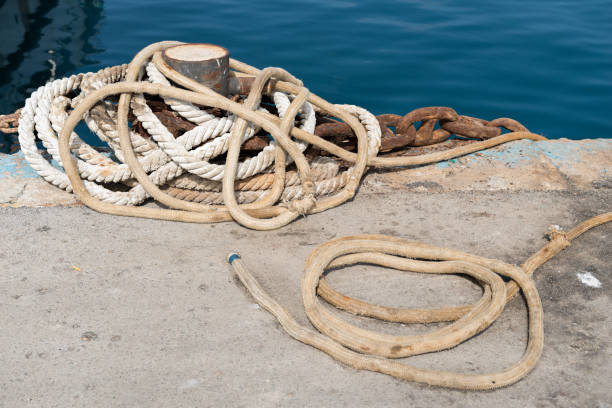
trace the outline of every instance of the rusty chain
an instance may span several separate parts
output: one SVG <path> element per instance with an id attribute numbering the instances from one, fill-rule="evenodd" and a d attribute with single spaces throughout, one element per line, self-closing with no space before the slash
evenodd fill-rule
<path id="1" fill-rule="evenodd" d="M 18 110 L 11 114 L 4 115 L 0 115 L 0 132 L 8 134 L 13 133 L 18 133 L 18 123 L 21 111 L 19 108 Z"/>
<path id="2" fill-rule="evenodd" d="M 483 140 L 500 135 L 503 128 L 513 132 L 529 130 L 515 119 L 502 117 L 491 121 L 459 114 L 450 107 L 422 107 L 414 110 L 402 116 L 395 114 L 383 114 L 376 116 L 382 132 L 381 153 L 408 147 L 423 147 L 447 141 L 453 134 L 461 138 Z M 318 124 L 315 129 L 316 135 L 327 139 L 349 150 L 356 148 L 356 138 L 349 126 L 344 123 L 325 116 L 318 116 Z M 147 101 L 155 113 L 163 123 L 171 129 L 176 136 L 194 125 L 179 117 L 164 104 L 157 101 Z M 0 115 L 0 131 L 4 133 L 17 133 L 20 109 L 11 114 Z M 245 143 L 244 149 L 248 151 L 263 149 L 268 143 L 268 139 L 263 136 L 255 136 Z M 135 130 L 146 137 L 146 132 L 142 131 L 136 123 Z"/>
<path id="3" fill-rule="evenodd" d="M 380 151 L 384 152 L 405 147 L 420 147 L 444 142 L 453 134 L 461 138 L 483 140 L 492 138 L 501 134 L 502 128 L 512 131 L 528 131 L 526 127 L 514 119 L 508 118 L 499 118 L 491 121 L 458 114 L 451 107 L 423 107 L 412 111 L 403 116 L 392 114 L 377 115 L 382 134 L 382 143 Z M 328 138 L 335 143 L 343 145 L 347 148 L 351 147 L 350 139 L 355 138 L 351 130 L 346 124 L 325 118 L 315 129 L 315 134 L 321 137 Z"/>

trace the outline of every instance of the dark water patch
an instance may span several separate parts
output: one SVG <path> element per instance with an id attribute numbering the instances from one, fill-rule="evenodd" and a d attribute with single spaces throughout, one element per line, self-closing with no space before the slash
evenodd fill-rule
<path id="1" fill-rule="evenodd" d="M 50 58 L 56 63 L 56 77 L 128 62 L 136 52 L 151 42 L 169 40 L 216 43 L 227 47 L 233 56 L 258 67 L 281 66 L 301 78 L 309 89 L 332 102 L 362 105 L 374 113 L 405 113 L 418 107 L 434 105 L 450 106 L 463 114 L 491 119 L 502 116 L 516 118 L 533 131 L 551 138 L 580 138 L 612 137 L 609 109 L 612 103 L 612 10 L 607 0 L 533 2 L 525 0 L 506 2 L 488 2 L 480 0 L 427 2 L 415 1 L 321 1 L 268 2 L 127 0 L 111 2 L 80 0 L 5 0 L 0 2 L 0 17 L 5 27 L 0 56 L 1 113 L 8 113 L 19 107 L 26 95 L 51 77 Z"/>

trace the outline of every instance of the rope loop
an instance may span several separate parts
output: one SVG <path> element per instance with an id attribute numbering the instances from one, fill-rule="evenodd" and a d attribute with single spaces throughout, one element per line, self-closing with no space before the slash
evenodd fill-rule
<path id="1" fill-rule="evenodd" d="M 570 241 L 591 228 L 612 221 L 612 213 L 608 212 L 586 220 L 566 233 L 552 228 L 550 242 L 535 253 L 520 267 L 497 260 L 474 255 L 451 249 L 384 235 L 361 235 L 338 238 L 321 245 L 312 252 L 305 263 L 301 289 L 302 300 L 307 317 L 316 330 L 298 323 L 289 312 L 266 292 L 239 258 L 230 262 L 234 272 L 259 305 L 274 315 L 288 335 L 299 341 L 323 351 L 339 361 L 353 368 L 374 371 L 410 381 L 457 389 L 480 390 L 500 388 L 517 382 L 533 370 L 542 352 L 544 342 L 543 311 L 541 300 L 533 279 L 534 270 L 568 246 Z M 473 304 L 426 309 L 395 308 L 370 303 L 344 295 L 331 287 L 325 280 L 326 273 L 358 263 L 386 267 L 401 271 L 431 274 L 457 274 L 470 276 L 483 288 L 481 299 Z M 397 359 L 451 348 L 480 333 L 492 324 L 519 290 L 523 293 L 528 311 L 528 340 L 523 356 L 509 367 L 493 373 L 464 373 L 415 367 Z M 393 335 L 375 332 L 347 322 L 338 314 L 324 304 L 322 300 L 337 308 L 356 315 L 405 324 L 414 323 L 452 322 L 429 333 L 410 336 Z M 510 278 L 506 284 L 502 277 Z"/>
<path id="2" fill-rule="evenodd" d="M 382 156 L 378 153 L 412 145 L 424 145 L 445 140 L 451 135 L 444 126 L 467 120 L 451 109 L 443 107 L 420 108 L 402 117 L 395 115 L 374 115 L 359 106 L 331 104 L 308 90 L 301 81 L 285 70 L 273 67 L 260 70 L 230 58 L 231 75 L 250 78 L 240 90 L 248 93 L 223 96 L 172 69 L 161 56 L 161 51 L 183 43 L 168 41 L 150 45 L 138 53 L 129 65 L 120 65 L 53 81 L 35 91 L 26 101 L 19 118 L 19 141 L 27 161 L 48 182 L 75 193 L 84 204 L 105 213 L 202 223 L 234 220 L 250 229 L 278 229 L 299 216 L 320 212 L 337 206 L 352 198 L 368 166 L 385 168 L 432 163 L 522 138 L 541 140 L 541 136 L 530 133 L 519 123 L 508 118 L 496 119 L 485 126 L 504 126 L 514 132 L 450 149 L 419 156 Z M 87 145 L 74 130 L 81 119 L 112 152 Z M 37 139 L 64 170 L 57 168 L 38 150 Z M 169 209 L 135 207 L 152 198 Z M 321 155 L 335 158 L 322 165 Z"/>

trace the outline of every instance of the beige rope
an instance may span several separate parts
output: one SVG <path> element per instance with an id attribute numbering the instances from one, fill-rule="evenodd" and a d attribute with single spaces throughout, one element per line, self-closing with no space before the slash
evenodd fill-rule
<path id="1" fill-rule="evenodd" d="M 274 315 L 288 334 L 298 340 L 321 350 L 343 363 L 355 368 L 379 372 L 407 380 L 445 387 L 463 389 L 491 389 L 507 386 L 520 380 L 535 367 L 543 347 L 543 311 L 539 295 L 532 278 L 534 270 L 569 245 L 571 240 L 587 230 L 612 220 L 612 212 L 594 217 L 580 224 L 567 233 L 550 234 L 550 242 L 527 260 L 522 267 L 453 250 L 382 235 L 363 235 L 340 238 L 321 245 L 307 259 L 302 284 L 302 298 L 307 316 L 318 332 L 298 324 L 285 308 L 268 295 L 235 253 L 230 253 L 228 259 L 238 277 L 259 305 Z M 328 269 L 342 267 L 360 262 L 384 266 L 404 271 L 442 274 L 457 273 L 472 276 L 483 288 L 483 295 L 477 303 L 468 306 L 437 309 L 397 309 L 371 304 L 342 295 L 324 283 L 323 274 Z M 483 374 L 469 374 L 417 368 L 392 359 L 448 349 L 468 339 L 488 327 L 501 313 L 505 305 L 521 288 L 528 307 L 529 335 L 527 347 L 521 359 L 510 367 L 500 372 Z M 450 325 L 428 334 L 412 336 L 396 336 L 376 333 L 345 322 L 323 305 L 317 297 L 317 293 L 331 304 L 354 314 L 373 317 L 392 322 L 413 323 L 453 321 Z M 508 277 L 513 280 L 505 286 L 500 276 Z"/>
<path id="2" fill-rule="evenodd" d="M 102 84 L 94 79 L 86 81 L 88 91 L 81 95 L 73 110 L 63 124 L 58 140 L 58 151 L 71 186 L 82 202 L 98 211 L 114 214 L 192 222 L 215 222 L 233 219 L 250 228 L 262 230 L 282 227 L 300 215 L 316 213 L 339 205 L 353 197 L 367 165 L 379 167 L 395 167 L 430 163 L 455 157 L 514 140 L 526 138 L 541 141 L 544 137 L 527 132 L 515 132 L 441 152 L 421 156 L 401 157 L 377 157 L 376 153 L 380 145 L 380 128 L 374 117 L 360 107 L 334 105 L 307 91 L 299 80 L 279 68 L 260 70 L 232 59 L 230 65 L 237 73 L 255 75 L 256 79 L 244 104 L 239 104 L 180 74 L 168 67 L 160 56 L 160 51 L 179 42 L 163 42 L 150 45 L 137 54 L 129 65 L 121 82 Z M 237 117 L 229 137 L 221 191 L 223 206 L 202 204 L 206 202 L 220 203 L 219 195 L 213 194 L 198 194 L 185 192 L 178 186 L 163 189 L 159 186 L 184 171 L 176 166 L 177 153 L 165 150 L 174 159 L 149 175 L 150 168 L 144 168 L 132 143 L 137 142 L 140 150 L 141 143 L 138 137 L 130 136 L 127 120 L 132 94 L 157 95 L 170 102 L 186 117 L 197 117 L 200 124 L 209 119 L 196 105 L 222 109 Z M 121 155 L 137 185 L 127 203 L 135 202 L 149 196 L 171 209 L 141 208 L 127 208 L 103 201 L 107 193 L 102 194 L 102 199 L 91 194 L 83 183 L 69 150 L 69 137 L 77 123 L 101 101 L 110 96 L 121 94 L 117 110 L 116 124 Z M 271 183 L 264 193 L 235 194 L 235 182 L 240 146 L 245 139 L 247 124 L 263 128 L 274 137 L 274 170 Z M 339 118 L 351 127 L 357 138 L 357 153 L 352 153 L 301 128 L 293 126 L 293 117 L 308 102 L 318 111 Z M 345 174 L 318 184 L 314 182 L 311 169 L 296 141 L 311 144 L 354 165 Z M 257 109 L 263 93 L 286 92 L 294 97 L 282 118 Z M 285 156 L 296 164 L 300 188 L 290 191 L 285 183 Z M 145 66 L 158 83 L 135 82 Z M 165 85 L 169 80 L 189 90 Z M 185 197 L 199 202 L 186 201 L 176 197 Z M 111 140 L 113 136 L 107 133 L 106 138 Z M 159 74 L 167 78 L 166 82 L 160 78 Z M 281 204 L 275 204 L 279 199 L 284 200 Z M 122 172 L 122 181 L 127 176 Z M 204 187 L 210 183 L 203 181 Z"/>

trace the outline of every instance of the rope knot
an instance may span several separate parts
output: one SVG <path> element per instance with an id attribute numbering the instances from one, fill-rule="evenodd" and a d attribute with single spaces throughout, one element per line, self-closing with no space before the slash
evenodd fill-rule
<path id="1" fill-rule="evenodd" d="M 559 243 L 563 249 L 570 246 L 570 241 L 567 237 L 567 233 L 563 231 L 561 227 L 557 225 L 551 225 L 546 235 L 551 242 L 555 241 Z"/>
<path id="2" fill-rule="evenodd" d="M 315 206 L 316 202 L 315 197 L 314 199 L 314 194 L 306 194 L 303 198 L 294 200 L 288 203 L 288 208 L 290 211 L 299 213 L 301 215 L 305 215 Z"/>

